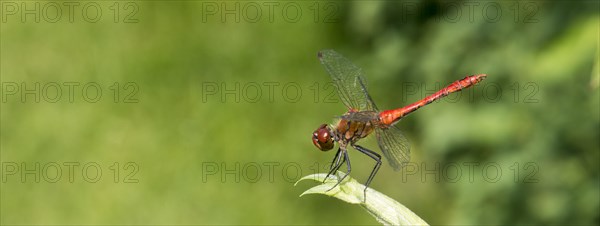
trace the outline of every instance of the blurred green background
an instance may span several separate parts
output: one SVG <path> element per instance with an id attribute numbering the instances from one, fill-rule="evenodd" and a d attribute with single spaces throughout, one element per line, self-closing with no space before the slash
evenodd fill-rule
<path id="1" fill-rule="evenodd" d="M 323 2 L 301 1 L 274 2 L 234 1 L 97 1 L 83 2 L 1 1 L 0 67 L 2 87 L 1 120 L 1 150 L 2 174 L 0 212 L 0 224 L 137 224 L 141 225 L 206 224 L 378 224 L 365 210 L 322 195 L 297 196 L 316 183 L 303 182 L 294 188 L 293 182 L 302 176 L 324 171 L 335 153 L 320 153 L 310 142 L 311 133 L 322 123 L 330 123 L 346 110 L 328 84 L 329 78 L 316 56 L 319 50 L 333 48 L 364 69 L 371 95 L 381 109 L 401 107 L 469 74 L 488 73 L 482 84 L 416 111 L 398 124 L 412 144 L 412 167 L 396 173 L 385 163 L 370 186 L 399 201 L 431 224 L 600 224 L 599 140 L 600 136 L 599 51 L 599 3 L 595 1 L 339 1 Z M 351 150 L 352 176 L 364 183 L 374 163 L 368 157 Z M 379 152 L 373 138 L 361 143 Z"/>

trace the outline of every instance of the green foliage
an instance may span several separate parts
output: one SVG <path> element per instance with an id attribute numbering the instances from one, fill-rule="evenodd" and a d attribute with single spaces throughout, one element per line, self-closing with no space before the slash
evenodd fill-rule
<path id="1" fill-rule="evenodd" d="M 328 123 L 346 110 L 327 86 L 329 79 L 315 55 L 320 49 L 334 49 L 364 69 L 370 94 L 381 110 L 404 106 L 466 75 L 484 73 L 489 75 L 480 85 L 418 110 L 397 124 L 411 143 L 413 164 L 396 173 L 384 164 L 370 186 L 405 205 L 433 225 L 598 224 L 600 217 L 599 173 L 600 157 L 600 109 L 598 29 L 600 17 L 598 1 L 480 1 L 350 1 L 322 2 L 315 22 L 313 1 L 299 1 L 303 13 L 298 22 L 290 22 L 281 17 L 281 4 L 273 20 L 235 22 L 230 14 L 224 22 L 220 13 L 204 21 L 206 1 L 139 1 L 138 23 L 114 23 L 110 8 L 115 2 L 101 0 L 102 20 L 93 24 L 80 18 L 83 2 L 70 23 L 66 7 L 62 7 L 63 20 L 54 23 L 43 20 L 35 22 L 31 13 L 23 23 L 20 12 L 0 15 L 8 20 L 0 22 L 0 68 L 2 96 L 7 94 L 6 84 L 26 84 L 28 89 L 53 82 L 61 85 L 63 95 L 59 102 L 33 101 L 34 96 L 15 94 L 0 103 L 0 154 L 2 177 L 0 188 L 0 224 L 84 225 L 88 224 L 187 225 L 231 224 L 333 224 L 342 225 L 377 224 L 362 209 L 321 196 L 296 197 L 304 188 L 290 186 L 303 175 L 324 172 L 334 153 L 322 153 L 312 146 L 309 135 L 322 123 Z M 50 177 L 54 176 L 53 162 L 62 167 L 60 182 L 34 181 L 34 174 L 9 173 L 14 163 L 32 169 L 47 169 Z M 352 176 L 363 184 L 374 165 L 371 159 L 351 150 Z M 81 88 L 92 81 L 102 87 L 102 99 L 97 102 L 84 101 Z M 97 183 L 83 180 L 82 169 L 86 163 L 98 163 L 103 175 Z M 485 4 L 497 4 L 503 12 L 498 21 L 487 21 L 481 13 Z M 131 81 L 138 87 L 133 104 L 122 101 L 133 90 L 124 88 Z M 239 84 L 236 94 L 209 94 L 208 86 L 232 90 Z M 125 168 L 129 162 L 137 163 L 136 183 L 123 183 L 135 168 Z M 79 82 L 73 101 L 69 101 L 67 82 Z M 35 9 L 32 1 L 15 2 L 1 1 L 1 6 L 28 4 L 28 9 Z M 65 163 L 78 162 L 72 183 Z M 463 10 L 459 21 L 444 19 L 456 15 L 449 3 Z M 366 139 L 359 144 L 378 152 L 376 142 Z M 247 98 L 256 96 L 253 84 L 261 87 L 261 98 L 253 102 Z M 133 9 L 120 4 L 121 20 Z M 473 21 L 469 19 L 468 7 L 474 7 Z M 303 91 L 295 101 L 295 86 Z M 231 10 L 236 1 L 223 1 Z M 323 21 L 333 11 L 333 21 Z M 240 1 L 240 8 L 253 2 Z M 117 82 L 119 95 L 111 88 Z"/>
<path id="2" fill-rule="evenodd" d="M 393 199 L 371 188 L 364 193 L 365 186 L 359 183 L 354 179 L 348 176 L 337 186 L 339 178 L 343 178 L 345 173 L 338 171 L 338 175 L 331 175 L 326 179 L 327 174 L 315 174 L 306 176 L 300 179 L 297 183 L 303 180 L 311 179 L 320 182 L 326 181 L 321 184 L 311 188 L 300 195 L 301 196 L 308 194 L 322 194 L 337 198 L 348 203 L 360 205 L 379 222 L 384 225 L 429 225 L 407 208 Z M 365 195 L 368 197 L 365 201 Z"/>

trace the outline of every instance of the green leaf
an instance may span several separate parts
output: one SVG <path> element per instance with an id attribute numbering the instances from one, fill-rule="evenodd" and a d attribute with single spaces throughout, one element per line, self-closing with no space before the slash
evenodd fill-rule
<path id="1" fill-rule="evenodd" d="M 364 202 L 364 190 L 365 186 L 348 176 L 337 187 L 332 187 L 338 182 L 338 178 L 344 177 L 345 173 L 338 171 L 338 176 L 332 175 L 323 183 L 309 189 L 302 193 L 300 197 L 307 194 L 322 194 L 337 198 L 346 202 L 353 204 L 358 204 L 366 210 L 370 214 L 376 218 L 376 220 L 385 225 L 429 225 L 414 213 L 404 206 L 393 199 L 371 188 L 368 189 L 366 195 L 366 202 Z M 309 179 L 315 180 L 321 182 L 325 179 L 326 174 L 313 174 L 304 177 L 297 181 L 294 187 L 298 182 Z"/>

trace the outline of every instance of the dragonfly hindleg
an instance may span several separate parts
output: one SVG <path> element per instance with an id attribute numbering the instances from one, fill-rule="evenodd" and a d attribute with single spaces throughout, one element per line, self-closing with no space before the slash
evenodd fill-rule
<path id="1" fill-rule="evenodd" d="M 381 158 L 381 156 L 377 153 L 365 148 L 358 145 L 354 145 L 353 147 L 355 148 L 362 153 L 363 153 L 368 156 L 375 160 L 377 162 L 368 179 L 365 185 L 364 195 L 365 201 L 366 199 L 366 191 L 369 186 L 375 175 L 379 169 L 382 163 Z"/>

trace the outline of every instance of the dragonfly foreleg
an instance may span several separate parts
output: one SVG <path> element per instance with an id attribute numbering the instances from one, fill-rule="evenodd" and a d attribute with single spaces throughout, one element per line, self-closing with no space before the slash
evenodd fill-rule
<path id="1" fill-rule="evenodd" d="M 338 170 L 341 165 L 342 165 L 343 161 L 341 157 L 342 157 L 341 153 L 342 151 L 341 146 L 336 153 L 336 154 L 330 166 L 330 170 L 323 182 L 324 184 L 326 180 L 332 173 L 333 173 Z M 341 160 L 342 162 L 340 162 Z"/>
<path id="2" fill-rule="evenodd" d="M 339 169 L 345 160 L 346 164 L 347 162 L 347 173 L 340 179 L 338 179 L 338 181 L 334 186 L 327 190 L 328 191 L 329 191 L 339 185 L 351 172 L 351 166 L 348 154 L 348 152 L 344 150 L 345 151 L 342 151 L 344 156 L 344 160 L 342 160 L 342 162 L 336 167 Z"/>

